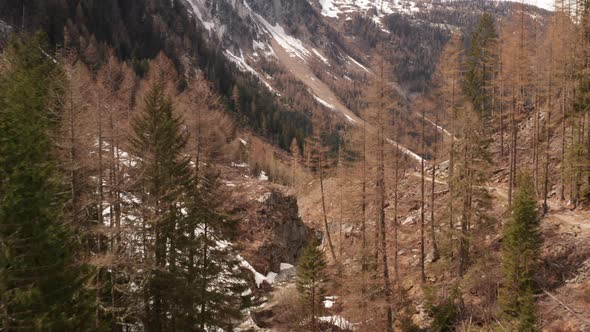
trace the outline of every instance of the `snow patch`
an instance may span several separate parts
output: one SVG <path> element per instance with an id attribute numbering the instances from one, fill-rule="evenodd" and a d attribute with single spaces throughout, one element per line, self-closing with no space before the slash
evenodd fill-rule
<path id="1" fill-rule="evenodd" d="M 378 18 L 394 13 L 412 14 L 418 12 L 420 9 L 415 1 L 403 0 L 318 0 L 322 8 L 321 13 L 322 15 L 327 17 L 338 18 L 340 14 L 365 13 L 371 10 L 375 10 Z M 349 20 L 350 16 L 346 15 L 346 19 Z"/>
<path id="2" fill-rule="evenodd" d="M 271 194 L 270 193 L 266 193 L 262 195 L 256 199 L 258 202 L 263 203 L 267 201 L 270 197 Z"/>
<path id="3" fill-rule="evenodd" d="M 280 271 L 286 270 L 289 269 L 294 268 L 294 265 L 293 265 L 286 263 L 280 263 Z"/>
<path id="4" fill-rule="evenodd" d="M 314 48 L 313 47 L 312 51 L 317 57 L 323 61 L 326 65 L 330 66 L 330 63 L 327 58 L 326 58 L 319 52 Z"/>
<path id="5" fill-rule="evenodd" d="M 238 260 L 240 261 L 240 265 L 244 268 L 251 271 L 254 275 L 256 285 L 259 289 L 263 283 L 266 282 L 270 285 L 272 285 L 277 275 L 276 273 L 272 272 L 270 272 L 265 276 L 254 269 L 250 263 L 245 260 L 242 256 L 238 255 Z"/>
<path id="6" fill-rule="evenodd" d="M 338 18 L 338 15 L 342 12 L 335 5 L 332 0 L 319 0 L 320 4 L 322 8 L 321 14 L 324 16 L 329 17 Z"/>
<path id="7" fill-rule="evenodd" d="M 354 123 L 358 123 L 356 122 L 358 121 L 346 114 L 344 114 L 344 115 L 349 122 Z"/>
<path id="8" fill-rule="evenodd" d="M 261 171 L 260 175 L 258 176 L 258 180 L 263 181 L 268 181 L 269 179 L 269 178 L 265 171 Z"/>
<path id="9" fill-rule="evenodd" d="M 387 142 L 390 144 L 394 145 L 401 151 L 405 154 L 417 161 L 420 162 L 422 162 L 423 158 L 418 155 L 410 150 L 402 146 L 394 141 L 390 139 L 387 139 Z"/>
<path id="10" fill-rule="evenodd" d="M 234 162 L 233 161 L 231 165 L 234 167 L 241 168 L 247 168 L 250 166 L 246 163 L 239 163 L 239 164 Z"/>
<path id="11" fill-rule="evenodd" d="M 334 110 L 336 109 L 334 105 L 331 104 L 326 101 L 315 95 L 313 95 L 314 99 L 319 103 L 325 107 L 330 109 Z"/>
<path id="12" fill-rule="evenodd" d="M 353 324 L 341 316 L 337 315 L 333 316 L 329 316 L 319 317 L 318 318 L 319 321 L 328 323 L 333 325 L 341 329 L 342 330 L 353 330 Z"/>
<path id="13" fill-rule="evenodd" d="M 199 8 L 199 4 L 200 6 L 199 0 L 190 0 L 187 2 L 191 5 L 192 9 L 188 9 L 189 13 L 194 14 L 198 20 L 202 23 L 203 27 L 208 31 L 211 32 L 215 30 L 215 23 L 210 21 L 207 21 L 203 16 Z"/>
<path id="14" fill-rule="evenodd" d="M 235 63 L 238 67 L 238 68 L 244 72 L 248 72 L 252 74 L 258 78 L 271 92 L 275 92 L 271 85 L 253 68 L 247 63 L 242 51 L 240 49 L 240 57 L 237 56 L 227 50 L 223 53 L 225 53 L 229 60 Z"/>
<path id="15" fill-rule="evenodd" d="M 267 57 L 273 57 L 278 58 L 271 46 L 268 44 L 257 40 L 253 40 L 253 46 L 252 44 L 253 49 L 256 55 L 258 53 L 255 51 L 260 51 Z"/>
<path id="16" fill-rule="evenodd" d="M 304 60 L 310 56 L 310 54 L 301 41 L 289 35 L 284 31 L 283 27 L 279 25 L 271 26 L 268 22 L 264 21 L 264 22 L 276 41 L 293 57 L 298 57 Z"/>
<path id="17" fill-rule="evenodd" d="M 308 51 L 300 40 L 289 35 L 284 31 L 283 27 L 278 24 L 274 25 L 270 24 L 266 19 L 252 10 L 247 1 L 244 1 L 244 4 L 249 11 L 252 18 L 259 22 L 272 36 L 278 44 L 282 47 L 293 57 L 298 57 L 304 60 L 312 55 Z"/>
<path id="18" fill-rule="evenodd" d="M 347 57 L 356 65 L 365 71 L 370 74 L 372 74 L 372 72 L 367 68 L 350 56 Z"/>
<path id="19" fill-rule="evenodd" d="M 441 126 L 436 124 L 436 123 L 429 119 L 425 117 L 424 118 L 425 120 L 433 126 L 439 131 L 450 137 L 451 137 L 456 140 L 457 140 L 451 133 Z M 416 112 L 415 114 L 420 117 L 422 117 L 422 115 Z"/>

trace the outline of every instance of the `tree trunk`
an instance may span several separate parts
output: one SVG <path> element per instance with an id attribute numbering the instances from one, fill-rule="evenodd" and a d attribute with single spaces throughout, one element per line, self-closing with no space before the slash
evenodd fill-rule
<path id="1" fill-rule="evenodd" d="M 399 160 L 400 156 L 399 143 L 397 143 L 399 140 L 399 128 L 397 128 L 396 133 L 395 161 L 394 190 L 394 214 L 393 218 L 394 252 L 394 280 L 399 290 L 401 290 L 401 287 L 399 287 L 399 269 L 398 254 L 399 250 L 398 233 L 399 228 L 398 217 L 399 195 L 398 197 L 399 181 Z"/>
<path id="2" fill-rule="evenodd" d="M 510 212 L 512 205 L 512 196 L 514 188 L 514 182 L 515 176 L 514 171 L 516 143 L 515 137 L 516 127 L 516 115 L 515 117 L 516 109 L 516 99 L 514 93 L 514 86 L 512 89 L 512 99 L 511 124 L 511 137 L 509 165 L 509 178 L 508 201 L 508 209 Z"/>
<path id="3" fill-rule="evenodd" d="M 552 48 L 550 51 L 550 67 L 548 87 L 547 105 L 548 103 L 547 112 L 547 118 L 545 122 L 546 134 L 545 154 L 544 177 L 543 204 L 543 214 L 547 214 L 549 209 L 548 204 L 549 180 L 550 149 L 551 125 L 551 119 L 553 103 L 552 88 L 553 83 L 552 80 L 553 58 L 552 59 Z"/>
<path id="4" fill-rule="evenodd" d="M 539 116 L 540 108 L 538 104 L 538 95 L 535 89 L 535 100 L 534 105 L 535 109 L 534 124 L 534 140 L 533 144 L 534 162 L 534 168 L 533 172 L 534 174 L 534 181 L 535 191 L 537 198 L 539 195 L 539 135 Z"/>
<path id="5" fill-rule="evenodd" d="M 464 173 L 463 177 L 466 185 L 464 189 L 463 198 L 463 208 L 461 222 L 460 224 L 461 228 L 459 255 L 459 275 L 462 279 L 467 268 L 469 256 L 469 241 L 468 241 L 471 206 L 470 188 L 472 185 L 472 170 L 466 165 L 471 158 L 470 143 L 466 142 L 464 145 L 464 151 L 465 169 L 461 171 Z"/>
<path id="6" fill-rule="evenodd" d="M 203 265 L 202 266 L 202 280 L 200 294 L 201 292 L 201 310 L 200 314 L 201 318 L 200 327 L 202 331 L 206 331 L 206 323 L 207 307 L 208 303 L 206 293 L 208 285 L 207 279 L 209 278 L 208 273 L 208 237 L 208 224 L 205 220 L 204 225 L 203 236 L 204 242 L 202 252 Z"/>
<path id="7" fill-rule="evenodd" d="M 324 226 L 329 247 L 332 258 L 334 262 L 337 262 L 337 258 L 335 252 L 330 232 L 328 223 L 327 210 L 325 200 L 324 182 L 323 176 L 322 151 L 319 151 L 318 156 L 318 166 L 320 178 L 320 185 L 321 193 L 322 209 L 324 222 Z"/>
<path id="8" fill-rule="evenodd" d="M 425 265 L 425 224 L 425 163 L 425 111 L 426 110 L 422 109 L 422 119 L 421 150 L 422 154 L 421 165 L 421 190 L 420 213 L 421 217 L 420 226 L 420 257 L 421 277 L 421 281 L 426 283 Z"/>
<path id="9" fill-rule="evenodd" d="M 343 254 L 343 229 L 344 207 L 343 209 L 344 201 L 343 189 L 344 185 L 344 176 L 342 166 L 342 162 L 341 147 L 338 150 L 338 167 L 337 172 L 340 178 L 338 182 L 339 198 L 340 202 L 339 203 L 339 257 L 342 258 Z"/>
<path id="10" fill-rule="evenodd" d="M 436 164 L 437 152 L 437 143 L 438 131 L 435 131 L 434 148 L 433 155 L 432 170 L 431 193 L 431 240 L 433 244 L 433 261 L 437 261 L 440 257 L 436 239 L 435 228 L 435 186 L 436 168 L 437 162 Z M 436 128 L 438 128 L 439 118 L 438 112 L 436 115 L 435 124 Z"/>
<path id="11" fill-rule="evenodd" d="M 366 191 L 367 187 L 366 170 L 367 163 L 366 152 L 366 124 L 363 124 L 363 142 L 362 177 L 362 203 L 361 201 L 362 217 L 361 233 L 362 239 L 362 271 L 364 272 L 368 270 L 367 251 L 366 221 Z"/>
<path id="12" fill-rule="evenodd" d="M 99 227 L 104 226 L 103 213 L 104 196 L 103 169 L 103 139 L 101 101 L 99 96 L 97 94 L 97 106 L 96 110 L 97 114 L 97 126 L 98 130 L 97 134 L 98 164 L 97 168 L 98 176 L 98 223 Z M 101 272 L 100 267 L 97 269 L 96 280 L 96 292 L 97 303 L 99 305 L 100 297 L 101 281 L 100 276 Z M 97 304 L 96 314 L 96 326 L 98 327 L 100 323 L 100 306 Z M 102 240 L 100 232 L 97 236 L 97 251 L 101 253 L 101 242 Z"/>
<path id="13" fill-rule="evenodd" d="M 453 179 L 454 175 L 455 135 L 455 95 L 456 79 L 456 75 L 457 74 L 453 73 L 452 89 L 451 106 L 451 132 L 452 136 L 451 139 L 449 155 L 449 173 L 448 177 L 449 187 L 449 195 L 450 199 L 449 206 L 449 228 L 450 232 L 453 232 L 454 226 L 454 196 Z"/>
<path id="14" fill-rule="evenodd" d="M 565 200 L 565 160 L 566 138 L 566 96 L 567 92 L 565 88 L 562 91 L 562 106 L 561 104 L 562 112 L 562 131 L 561 154 L 561 170 L 560 175 L 561 173 L 560 188 L 560 198 L 562 201 Z"/>

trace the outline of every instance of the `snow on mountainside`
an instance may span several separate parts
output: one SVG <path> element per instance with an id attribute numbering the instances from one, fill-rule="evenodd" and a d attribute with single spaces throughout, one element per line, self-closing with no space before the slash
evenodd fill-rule
<path id="1" fill-rule="evenodd" d="M 349 71 L 364 70 L 366 75 L 372 75 L 366 64 L 371 62 L 372 51 L 366 46 L 374 47 L 376 40 L 367 40 L 367 36 L 362 34 L 367 28 L 359 28 L 359 17 L 372 21 L 384 34 L 392 36 L 371 36 L 394 45 L 405 39 L 408 32 L 415 34 L 412 39 L 421 40 L 424 33 L 433 35 L 432 31 L 421 30 L 420 25 L 428 25 L 440 41 L 446 39 L 452 30 L 467 28 L 483 12 L 494 8 L 501 16 L 510 13 L 510 5 L 505 2 L 481 0 L 466 1 L 416 0 L 260 0 L 186 0 L 190 11 L 201 25 L 223 50 L 229 60 L 237 64 L 240 70 L 251 73 L 273 92 L 280 93 L 274 90 L 272 79 L 257 63 L 262 59 L 277 62 L 290 71 L 296 70 L 278 56 L 277 47 L 288 53 L 289 57 L 299 59 L 306 66 L 317 63 L 324 66 L 327 74 L 333 78 L 351 78 Z M 426 65 L 420 62 L 416 64 L 408 63 L 401 64 L 412 67 L 409 74 L 399 78 L 427 79 L 432 69 L 432 62 Z M 440 46 L 428 45 L 409 45 L 410 49 L 404 50 L 404 45 L 396 45 L 401 51 L 416 52 L 416 47 L 432 49 L 426 54 L 434 54 L 427 61 L 434 62 Z M 407 17 L 403 23 L 397 18 L 391 19 L 395 14 Z M 426 74 L 420 72 L 419 66 L 425 68 Z M 325 100 L 327 96 L 318 96 Z"/>
<path id="2" fill-rule="evenodd" d="M 405 13 L 411 13 L 419 10 L 415 1 L 397 0 L 323 0 L 319 0 L 322 9 L 321 14 L 328 17 L 339 18 L 341 14 L 362 13 L 373 10 L 380 14 Z"/>
<path id="3" fill-rule="evenodd" d="M 303 71 L 307 79 L 301 81 L 310 87 L 310 94 L 317 95 L 323 100 L 335 98 L 332 94 L 326 95 L 326 89 L 318 89 L 316 84 L 307 83 L 320 80 L 309 69 L 310 65 L 321 64 L 329 72 L 333 71 L 338 63 L 349 70 L 371 74 L 370 70 L 345 49 L 337 45 L 338 41 L 323 37 L 321 31 L 317 34 L 303 31 L 300 25 L 294 29 L 292 20 L 287 18 L 282 20 L 281 16 L 290 13 L 288 6 L 276 1 L 273 8 L 264 7 L 266 1 L 256 0 L 221 0 L 213 4 L 204 0 L 188 0 L 192 12 L 212 38 L 218 39 L 224 50 L 225 55 L 242 71 L 251 73 L 270 90 L 280 95 L 273 87 L 272 77 L 263 71 L 257 63 L 263 58 L 268 61 L 276 61 L 298 78 Z M 315 22 L 315 26 L 306 29 L 330 29 L 320 18 L 306 0 L 299 0 L 300 6 L 308 11 L 300 14 L 308 21 Z M 289 32 L 289 29 L 299 31 L 300 36 Z M 330 109 L 342 110 L 342 107 L 326 107 Z M 349 111 L 344 111 L 350 117 L 355 115 Z M 347 78 L 354 77 L 350 72 Z"/>
<path id="4" fill-rule="evenodd" d="M 371 66 L 379 52 L 376 45 L 385 43 L 397 49 L 387 59 L 396 69 L 396 75 L 399 81 L 396 85 L 401 98 L 408 100 L 409 92 L 421 90 L 430 80 L 442 48 L 454 30 L 468 31 L 475 25 L 481 13 L 492 10 L 498 17 L 510 16 L 513 8 L 510 3 L 485 0 L 460 0 L 456 1 L 424 0 L 218 0 L 186 0 L 189 6 L 188 10 L 230 61 L 241 71 L 252 74 L 261 84 L 277 96 L 288 100 L 302 93 L 307 95 L 314 105 L 306 104 L 303 109 L 314 108 L 337 114 L 343 123 L 350 125 L 362 125 L 363 119 L 359 117 L 358 105 L 349 103 L 351 96 L 362 95 L 373 74 Z M 294 93 L 293 86 L 286 87 L 284 82 L 290 80 L 300 82 L 305 88 Z M 413 159 L 420 161 L 421 157 L 411 151 L 411 146 L 399 147 Z M 536 16 L 543 17 L 539 10 L 530 6 L 529 11 Z M 408 120 L 413 116 L 407 111 Z"/>
<path id="5" fill-rule="evenodd" d="M 428 8 L 433 3 L 445 1 L 421 1 L 399 0 L 317 0 L 322 8 L 321 12 L 323 16 L 338 18 L 343 14 L 347 14 L 363 12 L 374 10 L 378 13 L 386 14 L 399 13 L 405 13 L 410 14 L 421 10 L 419 8 Z M 553 10 L 553 1 L 549 0 L 524 0 L 523 3 L 548 10 Z M 313 2 L 315 0 L 309 0 Z"/>
<path id="6" fill-rule="evenodd" d="M 328 59 L 312 46 L 289 33 L 278 17 L 277 11 L 285 11 L 281 5 L 270 10 L 270 15 L 252 7 L 257 0 L 222 0 L 212 4 L 204 0 L 188 0 L 193 12 L 204 28 L 209 31 L 211 36 L 220 40 L 225 48 L 234 49 L 239 48 L 250 52 L 251 57 L 256 58 L 262 55 L 266 57 L 276 57 L 272 44 L 273 40 L 293 57 L 298 57 L 304 60 L 319 60 L 327 64 Z"/>

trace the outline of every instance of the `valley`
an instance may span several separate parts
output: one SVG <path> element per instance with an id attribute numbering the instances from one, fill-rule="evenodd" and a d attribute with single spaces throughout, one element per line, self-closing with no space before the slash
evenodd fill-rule
<path id="1" fill-rule="evenodd" d="M 138 0 L 133 2 L 74 0 L 4 0 L 0 8 L 0 330 L 11 331 L 449 331 L 590 331 L 590 70 L 589 7 L 583 0 L 547 2 L 389 0 Z"/>

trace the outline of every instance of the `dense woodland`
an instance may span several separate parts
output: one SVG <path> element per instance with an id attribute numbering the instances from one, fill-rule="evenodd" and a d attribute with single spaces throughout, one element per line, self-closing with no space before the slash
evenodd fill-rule
<path id="1" fill-rule="evenodd" d="M 311 124 L 304 110 L 297 112 L 289 105 L 279 102 L 274 94 L 259 88 L 255 78 L 241 73 L 224 57 L 221 51 L 206 42 L 193 17 L 189 16 L 183 1 L 162 2 L 126 1 L 24 1 L 5 1 L 0 6 L 1 17 L 14 27 L 22 26 L 29 31 L 42 30 L 46 32 L 52 50 L 64 47 L 77 49 L 81 60 L 95 71 L 104 66 L 112 52 L 121 60 L 128 61 L 138 76 L 142 77 L 147 73 L 148 61 L 162 52 L 172 61 L 177 72 L 186 72 L 188 77 L 178 81 L 180 91 L 186 87 L 192 70 L 199 68 L 222 96 L 228 110 L 239 112 L 236 116 L 242 121 L 286 150 L 294 136 L 301 142 L 311 131 Z M 232 97 L 237 89 L 239 96 L 239 101 Z"/>
<path id="2" fill-rule="evenodd" d="M 0 54 L 0 324 L 7 331 L 234 331 L 256 311 L 269 290 L 261 288 L 236 244 L 241 217 L 233 210 L 222 209 L 228 198 L 222 189 L 222 165 L 246 162 L 253 166 L 251 177 L 268 174 L 271 181 L 296 194 L 316 234 L 299 254 L 293 288 L 286 287 L 276 303 L 277 330 L 294 331 L 540 331 L 546 322 L 539 312 L 539 297 L 548 293 L 552 265 L 543 258 L 542 219 L 564 206 L 575 212 L 590 204 L 590 24 L 590 10 L 585 2 L 559 2 L 547 23 L 514 4 L 509 16 L 499 20 L 492 12 L 478 16 L 472 31 L 451 31 L 392 14 L 385 23 L 391 39 L 376 38 L 377 28 L 367 17 L 355 17 L 347 32 L 366 37 L 375 54 L 363 96 L 357 86 L 347 86 L 339 93 L 360 117 L 356 125 L 344 125 L 303 97 L 305 88 L 272 63 L 263 64 L 280 78 L 282 97 L 263 89 L 254 77 L 239 72 L 221 53 L 204 39 L 178 0 L 170 2 L 164 11 L 160 2 L 28 1 L 24 15 L 11 0 L 0 5 L 15 30 Z M 414 90 L 428 90 L 410 102 L 394 87 L 404 81 Z M 338 315 L 328 316 L 327 301 L 340 303 Z M 582 324 L 588 320 L 559 300 Z M 245 133 L 265 139 L 240 143 Z M 414 153 L 403 146 L 412 139 Z"/>

